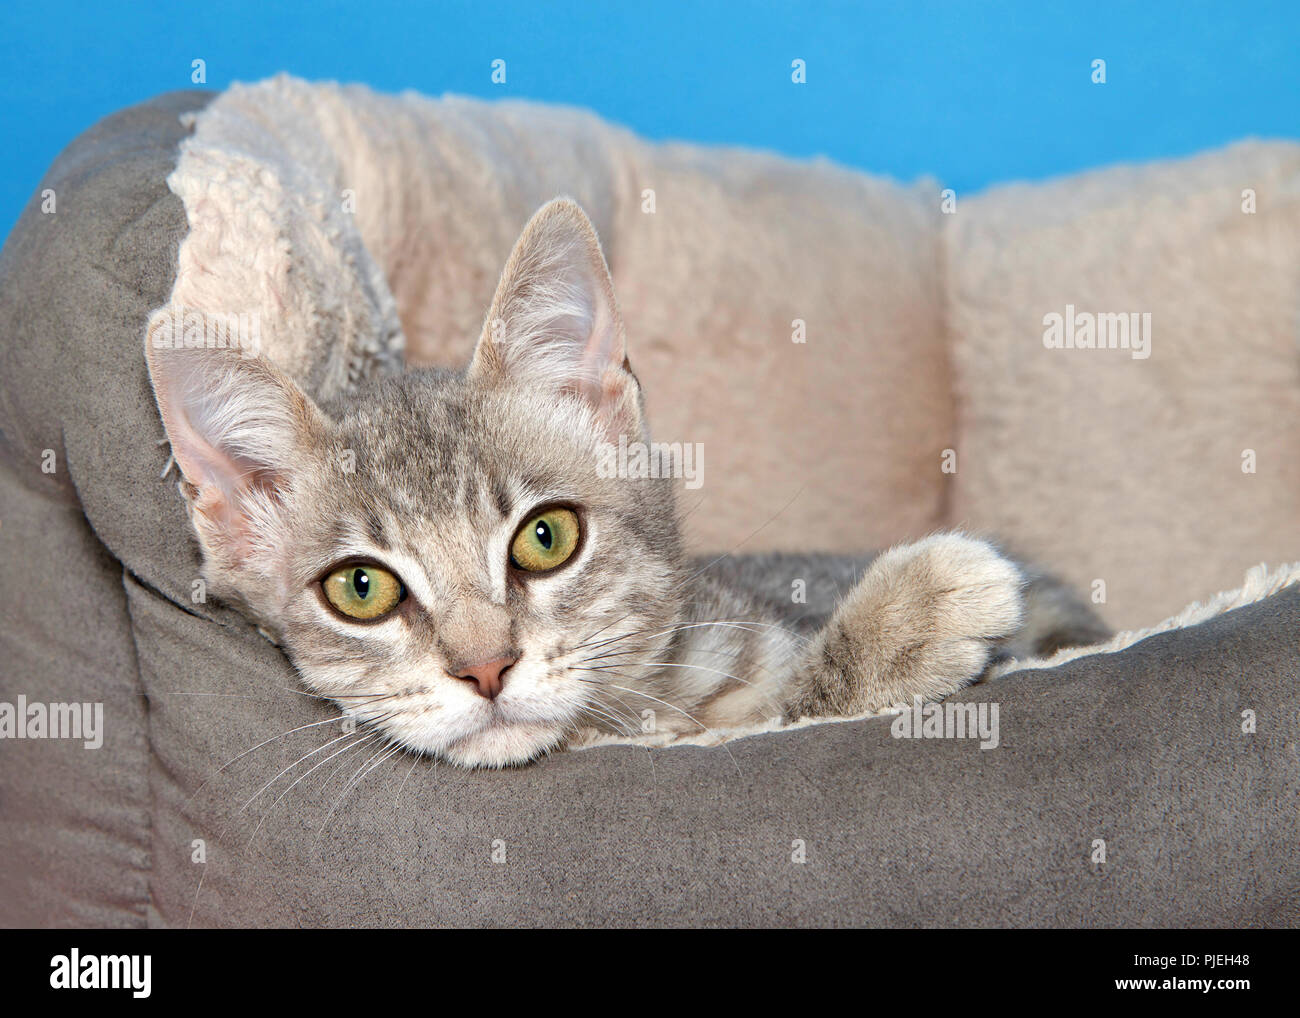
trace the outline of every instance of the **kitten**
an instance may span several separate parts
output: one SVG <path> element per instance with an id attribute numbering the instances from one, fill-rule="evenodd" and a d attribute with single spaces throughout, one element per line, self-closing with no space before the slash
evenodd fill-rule
<path id="1" fill-rule="evenodd" d="M 641 390 L 629 364 L 612 281 L 591 223 L 576 204 L 560 199 L 542 208 L 527 225 L 504 271 L 471 364 L 464 373 L 413 372 L 371 383 L 341 402 L 316 404 L 271 362 L 202 349 L 154 349 L 146 343 L 151 379 L 201 549 L 209 591 L 235 605 L 283 647 L 308 686 L 402 745 L 467 766 L 517 765 L 560 746 L 583 728 L 637 734 L 649 710 L 660 733 L 696 733 L 775 719 L 854 714 L 944 696 L 977 679 L 999 652 L 1020 654 L 1105 637 L 1098 619 L 1052 580 L 1029 577 L 989 544 L 950 532 L 891 549 L 872 560 L 782 556 L 691 562 L 684 553 L 671 477 L 603 477 L 596 467 L 603 443 L 646 440 Z M 810 603 L 790 605 L 790 583 L 806 579 Z M 817 596 L 835 586 L 848 592 L 837 605 Z"/>

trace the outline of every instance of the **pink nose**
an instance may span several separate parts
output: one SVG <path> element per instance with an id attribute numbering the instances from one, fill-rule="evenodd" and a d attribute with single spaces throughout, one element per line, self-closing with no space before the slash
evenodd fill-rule
<path id="1" fill-rule="evenodd" d="M 460 671 L 459 678 L 474 683 L 480 695 L 490 700 L 495 699 L 503 689 L 505 672 L 519 659 L 503 656 L 473 666 L 463 667 Z"/>

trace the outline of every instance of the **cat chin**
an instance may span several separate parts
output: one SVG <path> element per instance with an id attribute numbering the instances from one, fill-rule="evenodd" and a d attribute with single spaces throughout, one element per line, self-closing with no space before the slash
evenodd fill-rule
<path id="1" fill-rule="evenodd" d="M 557 723 L 526 722 L 494 725 L 430 751 L 456 765 L 468 768 L 500 768 L 522 765 L 559 746 L 565 735 L 565 728 Z"/>

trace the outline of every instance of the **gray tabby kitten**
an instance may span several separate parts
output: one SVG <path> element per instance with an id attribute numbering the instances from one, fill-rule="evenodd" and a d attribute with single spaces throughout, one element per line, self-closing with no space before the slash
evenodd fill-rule
<path id="1" fill-rule="evenodd" d="M 949 532 L 892 549 L 871 560 L 778 556 L 694 563 L 684 554 L 671 478 L 601 476 L 596 467 L 603 443 L 646 441 L 641 391 L 630 367 L 612 282 L 591 222 L 574 202 L 560 200 L 543 207 L 529 223 L 508 260 L 471 364 L 464 373 L 414 372 L 372 383 L 345 402 L 317 405 L 273 364 L 206 350 L 146 349 L 155 393 L 202 552 L 209 591 L 234 604 L 284 648 L 307 685 L 400 744 L 464 765 L 496 767 L 527 762 L 586 729 L 635 734 L 649 708 L 661 733 L 697 733 L 769 720 L 855 714 L 947 695 L 980 677 L 997 653 L 1022 654 L 1101 639 L 1106 632 L 1090 611 L 1051 580 L 1029 577 L 987 543 Z M 794 577 L 807 580 L 808 605 L 788 603 Z M 818 593 L 837 588 L 848 592 L 836 605 Z M 340 470 L 346 450 L 355 455 L 354 472 Z"/>

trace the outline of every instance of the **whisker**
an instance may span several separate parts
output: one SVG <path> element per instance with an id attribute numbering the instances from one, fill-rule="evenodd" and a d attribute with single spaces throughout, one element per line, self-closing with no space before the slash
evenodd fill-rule
<path id="1" fill-rule="evenodd" d="M 597 718 L 602 718 L 614 725 L 619 733 L 626 737 L 632 737 L 635 733 L 626 720 L 621 719 L 610 713 L 590 705 L 585 705 L 578 708 L 579 712 L 589 714 Z"/>
<path id="2" fill-rule="evenodd" d="M 281 777 L 312 756 L 341 741 L 356 737 L 360 733 L 354 732 L 345 732 L 302 755 L 282 769 L 268 781 L 236 811 L 241 813 L 246 809 Z"/>
<path id="3" fill-rule="evenodd" d="M 406 782 L 415 769 L 423 754 L 412 752 L 413 761 L 410 768 L 401 782 L 395 795 L 393 804 L 396 809 L 400 796 Z M 436 769 L 436 760 L 435 762 L 435 771 Z"/>
<path id="4" fill-rule="evenodd" d="M 635 644 L 627 648 L 609 650 L 599 654 L 586 657 L 581 660 L 582 664 L 612 661 L 616 663 L 620 659 L 654 650 L 655 649 L 643 644 Z M 737 658 L 740 653 L 735 647 L 692 647 L 687 656 L 693 657 L 702 654 L 733 659 Z M 767 663 L 755 662 L 753 666 L 761 672 L 770 672 L 771 668 Z"/>
<path id="5" fill-rule="evenodd" d="M 250 836 L 244 850 L 246 855 L 264 822 L 281 800 L 299 783 L 330 760 L 339 755 L 366 743 L 377 737 L 380 733 L 371 733 L 359 738 L 331 754 L 316 764 L 293 782 L 281 793 L 264 813 Z"/>
<path id="6" fill-rule="evenodd" d="M 687 584 L 720 562 L 732 556 L 742 547 L 765 529 L 790 507 L 803 491 L 802 485 L 781 509 L 780 509 L 762 525 L 752 532 L 728 552 L 714 559 L 686 579 Z"/>
<path id="7" fill-rule="evenodd" d="M 656 629 L 637 630 L 601 641 L 580 643 L 568 652 L 572 653 L 585 649 L 596 649 L 635 636 L 643 634 L 659 635 L 712 626 L 734 628 L 754 632 L 766 629 L 776 630 L 799 644 L 807 644 L 807 638 L 783 626 L 755 619 L 734 618 L 728 619 L 703 621 L 676 624 Z"/>
<path id="8" fill-rule="evenodd" d="M 739 765 L 726 743 L 716 733 L 686 711 L 675 705 L 644 692 L 615 685 L 609 684 L 612 688 L 648 698 L 680 713 L 699 726 L 707 733 L 717 739 L 737 770 L 738 774 L 744 775 Z"/>
<path id="9" fill-rule="evenodd" d="M 368 739 L 379 733 L 348 732 L 331 740 L 301 756 L 296 760 L 284 768 L 252 796 L 237 812 L 242 812 L 259 797 L 281 777 L 315 754 L 342 740 L 351 737 L 355 737 L 364 734 Z M 387 712 L 374 719 L 373 723 L 379 723 L 393 716 L 393 712 Z M 322 764 L 333 758 L 338 753 L 335 753 L 321 761 Z M 306 773 L 311 774 L 320 764 L 318 764 Z M 293 784 L 288 787 L 292 788 Z"/>
<path id="10" fill-rule="evenodd" d="M 185 801 L 184 806 L 188 806 L 193 799 L 214 779 L 228 768 L 244 757 L 255 751 L 294 733 L 308 729 L 345 720 L 347 715 L 342 713 L 337 716 L 297 727 L 266 740 L 244 751 L 220 767 L 205 779 L 202 783 Z"/>
<path id="11" fill-rule="evenodd" d="M 632 744 L 636 744 L 637 731 L 630 726 L 623 729 L 620 733 L 623 737 L 631 741 Z M 642 745 L 641 747 L 645 750 L 652 769 L 652 775 L 655 775 L 656 769 L 653 754 L 649 746 Z M 594 709 L 589 706 L 585 706 L 578 709 L 582 711 L 590 712 Z M 604 715 L 607 717 L 613 718 L 609 715 Z"/>
<path id="12" fill-rule="evenodd" d="M 727 672 L 701 665 L 683 662 L 636 661 L 632 662 L 619 662 L 620 667 L 628 667 L 632 666 L 649 667 L 690 668 L 722 676 L 740 683 L 761 693 L 768 702 L 777 709 L 778 716 L 782 711 L 780 703 L 768 694 L 763 692 L 753 683 Z M 605 669 L 601 667 L 586 668 L 582 670 L 600 671 Z"/>
<path id="13" fill-rule="evenodd" d="M 338 799 L 325 818 L 317 833 L 322 834 L 334 814 L 342 804 L 350 790 L 358 785 L 371 770 L 401 750 L 401 743 L 394 744 L 390 737 L 374 754 L 365 761 L 344 787 L 340 794 Z"/>
<path id="14" fill-rule="evenodd" d="M 196 890 L 187 922 L 187 929 L 191 929 L 194 914 L 202 887 L 204 879 L 206 875 L 207 863 L 205 862 L 202 868 L 199 881 Z"/>

